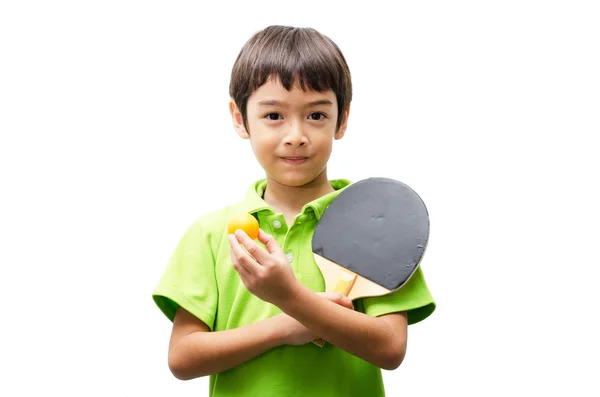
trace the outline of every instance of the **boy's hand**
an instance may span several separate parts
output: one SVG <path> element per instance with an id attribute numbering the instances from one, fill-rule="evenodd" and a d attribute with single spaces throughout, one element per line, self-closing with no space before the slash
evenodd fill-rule
<path id="1" fill-rule="evenodd" d="M 259 230 L 258 240 L 266 245 L 267 251 L 251 240 L 245 232 L 238 230 L 228 236 L 231 248 L 230 253 L 233 266 L 240 276 L 244 284 L 249 291 L 261 299 L 277 306 L 296 297 L 301 286 L 295 276 L 292 268 L 289 264 L 286 256 L 274 238 L 262 230 Z"/>
<path id="2" fill-rule="evenodd" d="M 278 323 L 280 333 L 281 331 L 282 344 L 298 346 L 306 344 L 318 338 L 319 337 L 299 322 L 290 316 L 284 313 L 283 313 L 276 316 Z M 350 309 L 353 309 L 352 301 L 348 298 L 338 293 L 324 292 L 317 294 L 323 296 L 333 302 Z"/>

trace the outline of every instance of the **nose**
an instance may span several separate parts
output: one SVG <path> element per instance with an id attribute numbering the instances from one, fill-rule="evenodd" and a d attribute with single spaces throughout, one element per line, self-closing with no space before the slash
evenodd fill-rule
<path id="1" fill-rule="evenodd" d="M 293 121 L 295 122 L 291 122 L 286 130 L 286 133 L 284 139 L 284 144 L 287 146 L 299 147 L 305 145 L 308 141 L 307 137 L 304 132 L 302 126 L 301 122 L 297 122 Z"/>

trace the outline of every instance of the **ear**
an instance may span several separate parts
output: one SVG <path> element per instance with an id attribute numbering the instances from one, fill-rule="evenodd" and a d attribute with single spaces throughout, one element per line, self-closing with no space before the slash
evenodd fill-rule
<path id="1" fill-rule="evenodd" d="M 249 139 L 249 135 L 246 129 L 244 124 L 243 117 L 239 109 L 232 98 L 229 103 L 229 107 L 233 123 L 234 128 L 240 137 L 244 139 Z"/>
<path id="2" fill-rule="evenodd" d="M 342 139 L 345 134 L 347 126 L 349 115 L 350 110 L 350 106 L 349 104 L 344 114 L 339 128 L 336 132 L 334 136 L 336 140 Z"/>

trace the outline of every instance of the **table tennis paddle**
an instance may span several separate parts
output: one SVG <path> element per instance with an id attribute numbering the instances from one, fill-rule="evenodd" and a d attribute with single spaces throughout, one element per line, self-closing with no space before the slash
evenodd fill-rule
<path id="1" fill-rule="evenodd" d="M 312 247 L 315 259 L 325 280 L 326 290 L 340 293 L 354 300 L 360 298 L 386 295 L 401 288 L 415 272 L 424 254 L 429 239 L 429 218 L 426 206 L 417 193 L 404 183 L 388 178 L 369 178 L 357 182 L 345 188 L 327 207 L 319 221 L 312 238 Z M 312 342 L 322 347 L 326 341 L 318 339 Z"/>

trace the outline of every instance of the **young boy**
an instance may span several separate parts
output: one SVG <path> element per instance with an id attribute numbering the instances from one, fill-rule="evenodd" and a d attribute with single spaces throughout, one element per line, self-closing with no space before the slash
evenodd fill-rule
<path id="1" fill-rule="evenodd" d="M 352 301 L 338 294 L 324 293 L 324 281 L 312 255 L 311 238 L 318 221 L 328 205 L 350 182 L 344 179 L 328 181 L 327 166 L 334 140 L 342 138 L 346 130 L 352 93 L 350 73 L 344 57 L 335 43 L 313 29 L 271 26 L 255 34 L 243 47 L 233 67 L 230 86 L 230 109 L 234 128 L 241 138 L 249 140 L 258 161 L 266 173 L 266 178 L 251 185 L 243 201 L 200 217 L 183 236 L 153 294 L 155 303 L 173 323 L 168 355 L 169 368 L 176 377 L 183 380 L 210 375 L 210 396 L 362 396 L 384 396 L 381 369 L 392 370 L 400 365 L 405 355 L 407 342 L 407 325 L 423 320 L 434 311 L 435 305 L 420 268 L 405 286 L 390 295 Z M 226 226 L 230 217 L 241 212 L 249 213 L 257 219 L 261 230 L 257 241 L 252 241 L 242 230 L 228 236 Z M 328 341 L 322 348 L 310 342 L 319 337 Z"/>

